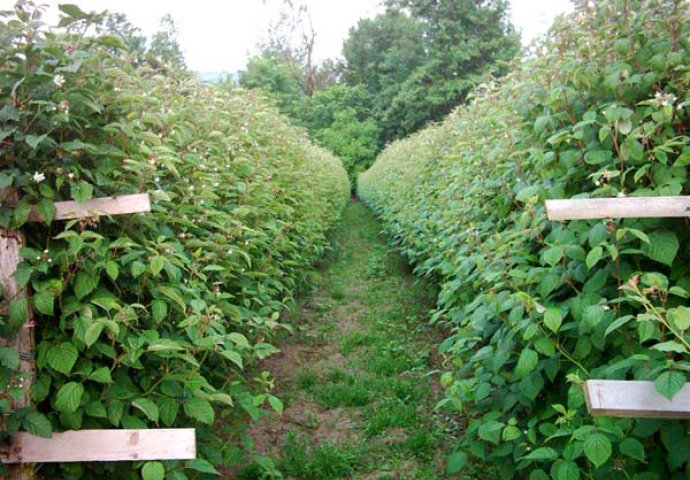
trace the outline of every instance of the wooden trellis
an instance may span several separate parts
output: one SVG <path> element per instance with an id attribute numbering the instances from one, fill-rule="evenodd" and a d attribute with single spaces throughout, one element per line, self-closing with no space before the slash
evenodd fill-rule
<path id="1" fill-rule="evenodd" d="M 7 478 L 14 480 L 24 480 L 34 478 L 31 463 L 97 461 L 114 461 L 191 459 L 196 458 L 195 429 L 105 430 L 72 431 L 53 434 L 51 438 L 36 437 L 25 432 L 18 433 L 0 451 L 0 460 L 11 465 Z M 69 201 L 55 203 L 55 220 L 77 219 L 111 215 L 143 213 L 151 210 L 149 194 L 136 194 L 93 199 L 81 203 Z M 0 307 L 5 315 L 10 303 L 30 298 L 28 288 L 20 287 L 13 275 L 22 260 L 19 251 L 25 244 L 25 238 L 21 231 L 0 229 L 0 285 L 8 302 Z M 30 386 L 36 370 L 34 357 L 35 345 L 33 330 L 34 324 L 31 309 L 27 300 L 26 324 L 7 342 L 19 352 L 23 396 L 13 402 L 14 409 L 30 405 Z M 4 190 L 0 196 L 5 203 L 12 204 L 18 200 L 17 192 Z M 38 210 L 34 208 L 29 218 L 32 222 L 41 220 Z"/>
<path id="2" fill-rule="evenodd" d="M 596 416 L 677 418 L 690 418 L 690 385 L 687 384 L 670 400 L 657 392 L 652 381 L 587 380 L 584 385 L 585 397 L 589 413 Z M 662 196 L 660 197 L 635 197 L 553 200 L 546 200 L 547 217 L 551 220 L 576 220 L 618 218 L 643 218 L 690 217 L 690 196 Z"/>

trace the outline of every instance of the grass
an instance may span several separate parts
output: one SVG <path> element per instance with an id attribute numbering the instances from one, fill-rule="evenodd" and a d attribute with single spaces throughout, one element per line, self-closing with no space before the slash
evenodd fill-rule
<path id="1" fill-rule="evenodd" d="M 271 438 L 278 438 L 273 448 L 259 453 L 267 456 L 284 478 L 305 479 L 444 479 L 444 464 L 451 447 L 448 432 L 455 429 L 433 410 L 441 395 L 432 353 L 438 344 L 438 335 L 429 325 L 429 310 L 433 304 L 434 292 L 412 276 L 410 267 L 387 246 L 371 213 L 360 202 L 354 202 L 345 210 L 343 222 L 334 235 L 334 251 L 323 264 L 315 291 L 303 301 L 291 320 L 298 325 L 297 333 L 280 348 L 306 352 L 299 364 L 290 365 L 290 378 L 285 381 L 277 395 L 287 399 L 285 419 L 269 432 Z M 258 463 L 243 466 L 236 478 L 247 480 L 278 477 Z M 462 478 L 495 478 L 486 467 Z M 290 416 L 303 418 L 306 411 L 314 415 L 314 421 L 287 423 Z M 259 428 L 258 436 L 267 434 Z"/>

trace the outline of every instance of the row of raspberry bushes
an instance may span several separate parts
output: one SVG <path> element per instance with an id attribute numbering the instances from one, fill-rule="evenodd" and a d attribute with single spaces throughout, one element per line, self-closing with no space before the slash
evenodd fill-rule
<path id="1" fill-rule="evenodd" d="M 145 478 L 182 479 L 207 475 L 239 458 L 243 418 L 257 419 L 270 409 L 282 410 L 281 402 L 269 393 L 272 380 L 265 376 L 253 379 L 244 370 L 277 350 L 270 341 L 282 327 L 280 313 L 293 305 L 293 293 L 309 280 L 309 268 L 327 249 L 327 232 L 336 222 L 349 195 L 349 182 L 339 159 L 309 143 L 305 132 L 294 127 L 263 99 L 250 92 L 204 85 L 155 61 L 136 66 L 118 37 L 95 33 L 99 19 L 67 4 L 59 27 L 47 27 L 31 5 L 24 2 L 0 22 L 0 188 L 20 193 L 18 204 L 4 200 L 0 207 L 0 227 L 24 230 L 29 241 L 15 279 L 30 287 L 36 325 L 38 373 L 31 386 L 32 407 L 13 409 L 11 399 L 21 393 L 17 351 L 5 346 L 0 351 L 3 397 L 0 408 L 6 419 L 5 437 L 20 429 L 42 436 L 66 429 L 196 427 L 201 458 L 188 462 L 45 465 L 40 474 L 62 478 L 139 478 L 139 466 Z M 55 200 L 77 200 L 148 191 L 153 199 L 152 213 L 83 221 L 52 221 Z M 4 298 L 10 307 L 1 318 L 2 337 L 9 338 L 27 321 L 25 301 Z M 26 223 L 31 206 L 36 204 L 46 222 Z"/>
<path id="2" fill-rule="evenodd" d="M 504 82 L 479 88 L 471 104 L 459 108 L 442 123 L 389 146 L 359 181 L 359 195 L 379 213 L 391 237 L 416 266 L 416 271 L 441 285 L 434 319 L 452 332 L 439 347 L 450 367 L 441 379 L 447 393 L 440 405 L 469 417 L 467 429 L 447 467 L 458 472 L 471 457 L 495 466 L 502 478 L 573 480 L 581 478 L 650 480 L 690 475 L 690 437 L 684 422 L 653 419 L 592 418 L 587 413 L 580 384 L 587 378 L 655 380 L 657 391 L 670 398 L 684 385 L 688 371 L 690 266 L 687 250 L 690 233 L 685 219 L 640 219 L 558 222 L 546 220 L 545 199 L 674 195 L 690 192 L 687 167 L 690 163 L 690 15 L 687 2 L 672 0 L 602 0 L 593 5 L 583 2 L 573 14 L 556 22 L 550 33 Z"/>

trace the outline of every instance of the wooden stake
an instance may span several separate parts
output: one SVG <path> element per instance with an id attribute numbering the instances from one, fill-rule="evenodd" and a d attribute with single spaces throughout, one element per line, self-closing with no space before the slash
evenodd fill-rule
<path id="1" fill-rule="evenodd" d="M 89 430 L 69 431 L 55 434 L 50 438 L 37 437 L 25 432 L 19 432 L 10 446 L 0 453 L 0 460 L 5 463 L 30 462 L 40 463 L 53 462 L 86 462 L 152 460 L 182 460 L 196 458 L 196 444 L 195 429 L 185 429 Z"/>
<path id="2" fill-rule="evenodd" d="M 584 385 L 584 391 L 589 413 L 595 416 L 629 417 L 650 418 L 690 418 L 690 384 L 686 384 L 670 401 L 655 390 L 654 382 L 646 381 L 592 380 L 587 380 Z"/>
<path id="3" fill-rule="evenodd" d="M 652 218 L 675 217 L 690 217 L 690 196 L 661 196 L 657 197 L 633 197 L 549 200 L 545 201 L 548 219 L 553 220 L 601 219 L 614 218 Z"/>
<path id="4" fill-rule="evenodd" d="M 29 298 L 27 289 L 20 287 L 13 275 L 22 259 L 18 251 L 25 245 L 24 236 L 18 231 L 0 228 L 0 285 L 2 285 L 4 300 L 1 307 L 2 313 L 6 315 L 10 304 L 23 300 L 27 301 L 26 313 L 27 323 L 21 327 L 9 341 L 8 344 L 19 352 L 20 359 L 19 372 L 22 385 L 22 397 L 12 400 L 12 406 L 16 409 L 28 406 L 30 402 L 30 386 L 36 371 L 34 356 L 35 343 L 33 329 L 33 315 L 28 302 Z M 13 480 L 27 480 L 33 478 L 33 467 L 28 463 L 9 467 L 7 478 Z M 4 194 L 4 202 L 13 205 L 19 200 L 16 192 Z"/>

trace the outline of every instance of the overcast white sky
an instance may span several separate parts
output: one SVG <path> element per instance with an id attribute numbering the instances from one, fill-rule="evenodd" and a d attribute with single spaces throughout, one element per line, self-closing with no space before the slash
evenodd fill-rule
<path id="1" fill-rule="evenodd" d="M 35 0 L 40 4 L 48 4 L 53 12 L 57 3 L 75 3 L 85 10 L 108 10 L 125 13 L 132 23 L 140 28 L 149 36 L 158 29 L 160 18 L 168 12 L 172 15 L 178 27 L 179 39 L 188 65 L 192 70 L 209 72 L 236 71 L 244 68 L 248 56 L 265 33 L 270 20 L 275 17 L 280 9 L 281 0 L 42 0 Z M 319 59 L 331 58 L 339 55 L 348 31 L 361 18 L 373 16 L 382 9 L 378 5 L 380 0 L 304 0 L 312 16 L 317 35 L 315 56 Z M 523 43 L 528 43 L 536 36 L 546 32 L 556 14 L 572 9 L 569 0 L 511 0 L 512 22 L 522 31 Z M 0 10 L 10 9 L 14 4 L 14 0 L 0 0 Z"/>

